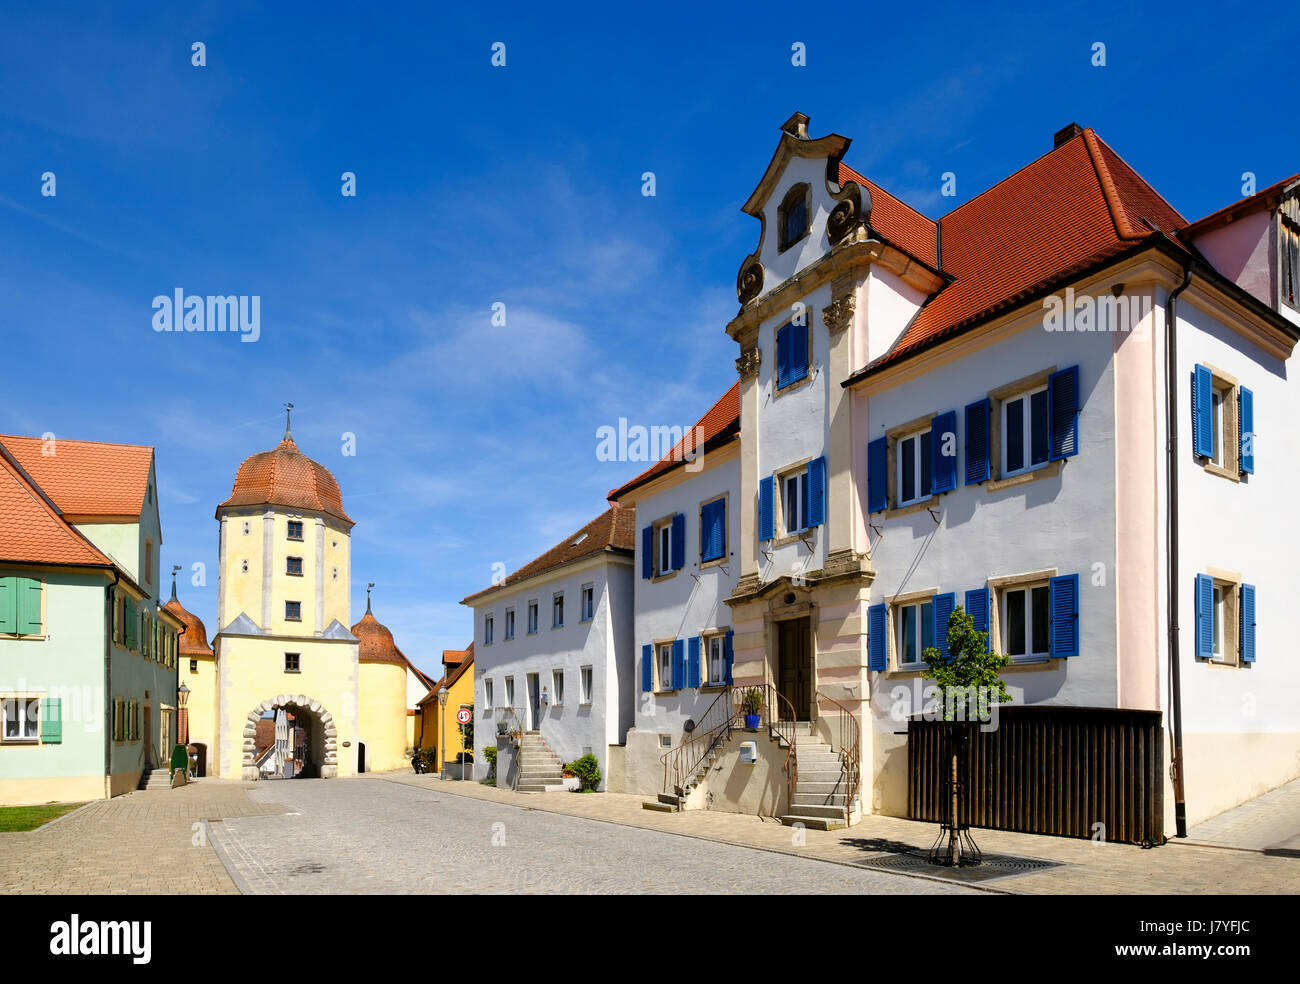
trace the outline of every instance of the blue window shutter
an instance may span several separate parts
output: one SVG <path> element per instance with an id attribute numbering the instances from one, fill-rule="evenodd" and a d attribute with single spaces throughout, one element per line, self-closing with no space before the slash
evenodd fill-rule
<path id="1" fill-rule="evenodd" d="M 1254 585 L 1242 584 L 1240 598 L 1240 634 L 1241 658 L 1243 662 L 1254 663 L 1256 654 L 1256 590 Z"/>
<path id="2" fill-rule="evenodd" d="M 932 421 L 931 433 L 932 479 L 934 493 L 953 491 L 957 484 L 957 416 L 955 411 L 949 411 L 935 417 Z M 950 443 L 953 451 L 951 455 L 944 455 L 944 447 L 945 443 Z M 950 434 L 951 438 L 946 441 L 945 436 Z"/>
<path id="3" fill-rule="evenodd" d="M 1210 659 L 1213 657 L 1213 580 L 1209 575 L 1197 574 L 1195 581 L 1196 658 Z"/>
<path id="4" fill-rule="evenodd" d="M 720 559 L 726 556 L 727 548 L 727 499 L 719 499 L 715 504 L 713 522 L 713 528 L 711 550 L 714 559 Z"/>
<path id="5" fill-rule="evenodd" d="M 972 616 L 974 631 L 988 633 L 990 629 L 990 618 L 989 591 L 986 586 L 981 588 L 965 592 L 965 611 Z M 990 641 L 986 635 L 986 652 L 991 650 Z"/>
<path id="6" fill-rule="evenodd" d="M 1049 583 L 1049 610 L 1051 622 L 1049 644 L 1051 656 L 1065 658 L 1078 656 L 1079 652 L 1079 609 L 1078 574 L 1071 574 L 1050 578 Z"/>
<path id="7" fill-rule="evenodd" d="M 825 520 L 826 476 L 826 457 L 818 457 L 809 463 L 807 486 L 809 490 L 809 499 L 807 513 L 807 523 L 809 527 L 823 525 Z"/>
<path id="8" fill-rule="evenodd" d="M 642 646 L 642 692 L 652 692 L 654 688 L 653 673 L 653 653 L 652 646 L 648 644 Z"/>
<path id="9" fill-rule="evenodd" d="M 44 743 L 61 743 L 62 722 L 61 711 L 61 698 L 46 698 L 41 701 L 41 719 L 40 740 Z"/>
<path id="10" fill-rule="evenodd" d="M 884 436 L 868 443 L 868 473 L 867 478 L 868 508 L 869 512 L 881 511 L 887 508 L 887 482 L 888 440 Z"/>
<path id="11" fill-rule="evenodd" d="M 774 476 L 768 476 L 760 479 L 759 494 L 759 534 L 760 542 L 771 541 L 774 537 Z"/>
<path id="12" fill-rule="evenodd" d="M 885 671 L 887 667 L 886 624 L 886 605 L 882 603 L 868 607 L 868 668 L 873 671 Z"/>
<path id="13" fill-rule="evenodd" d="M 642 531 L 641 543 L 642 549 L 642 579 L 650 579 L 653 575 L 653 530 L 652 526 L 645 526 Z"/>
<path id="14" fill-rule="evenodd" d="M 701 686 L 700 663 L 701 640 L 697 635 L 689 638 L 688 657 L 688 686 L 697 688 Z"/>
<path id="15" fill-rule="evenodd" d="M 0 633 L 13 634 L 17 632 L 18 618 L 18 578 L 13 576 L 0 577 Z"/>
<path id="16" fill-rule="evenodd" d="M 1239 391 L 1240 449 L 1240 472 L 1247 474 L 1254 474 L 1253 391 L 1245 387 L 1241 387 Z"/>
<path id="17" fill-rule="evenodd" d="M 944 660 L 948 660 L 950 656 L 948 641 L 948 625 L 950 617 L 956 607 L 955 593 L 949 592 L 943 594 L 935 595 L 932 600 L 933 633 L 935 645 Z"/>
<path id="18" fill-rule="evenodd" d="M 809 369 L 808 342 L 808 326 L 806 322 L 801 325 L 792 325 L 791 331 L 792 337 L 790 358 L 791 362 L 790 382 L 796 382 L 806 377 Z"/>
<path id="19" fill-rule="evenodd" d="M 990 401 L 986 398 L 965 406 L 965 485 L 978 484 L 988 480 L 990 476 L 989 456 L 990 446 L 989 437 Z"/>
<path id="20" fill-rule="evenodd" d="M 777 331 L 777 384 L 778 388 L 786 386 L 791 380 L 791 364 L 792 326 L 786 325 Z"/>
<path id="21" fill-rule="evenodd" d="M 734 631 L 730 629 L 725 634 L 724 645 L 725 684 L 731 685 L 733 681 L 732 668 L 733 670 L 734 656 L 733 641 Z"/>
<path id="22" fill-rule="evenodd" d="M 42 627 L 41 614 L 42 584 L 40 580 L 28 578 L 17 578 L 18 602 L 18 634 L 41 635 Z"/>
<path id="23" fill-rule="evenodd" d="M 1201 365 L 1195 365 L 1193 375 L 1193 387 L 1192 402 L 1194 454 L 1205 457 L 1213 457 L 1213 428 L 1212 417 L 1213 407 L 1212 376 L 1209 370 Z"/>
<path id="24" fill-rule="evenodd" d="M 1059 460 L 1078 454 L 1079 368 L 1075 365 L 1051 374 L 1048 383 L 1048 413 L 1050 429 L 1050 460 Z"/>
<path id="25" fill-rule="evenodd" d="M 675 639 L 672 645 L 672 683 L 673 689 L 682 689 L 685 685 L 685 666 L 684 639 Z"/>
<path id="26" fill-rule="evenodd" d="M 671 536 L 672 552 L 672 570 L 679 570 L 685 565 L 685 516 L 681 513 L 673 515 Z"/>

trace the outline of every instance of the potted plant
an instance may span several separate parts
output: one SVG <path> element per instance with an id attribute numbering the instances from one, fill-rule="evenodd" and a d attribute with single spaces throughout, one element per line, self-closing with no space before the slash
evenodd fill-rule
<path id="1" fill-rule="evenodd" d="M 496 721 L 496 732 L 499 737 L 505 737 L 509 731 L 509 727 L 507 722 L 503 720 Z"/>
<path id="2" fill-rule="evenodd" d="M 763 697 L 761 691 L 755 687 L 746 691 L 742 697 L 741 706 L 745 716 L 745 727 L 750 730 L 757 730 L 760 723 L 760 714 L 763 704 Z"/>

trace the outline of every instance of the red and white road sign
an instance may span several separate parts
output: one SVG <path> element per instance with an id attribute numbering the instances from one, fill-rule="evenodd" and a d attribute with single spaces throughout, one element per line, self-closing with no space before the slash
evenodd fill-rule
<path id="1" fill-rule="evenodd" d="M 458 723 L 463 725 L 469 723 L 472 715 L 470 709 L 466 708 L 462 708 L 458 710 L 456 720 L 457 718 Z"/>

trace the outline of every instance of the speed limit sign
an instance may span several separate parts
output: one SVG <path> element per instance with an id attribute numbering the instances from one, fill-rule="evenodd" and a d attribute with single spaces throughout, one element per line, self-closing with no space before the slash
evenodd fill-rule
<path id="1" fill-rule="evenodd" d="M 470 709 L 462 707 L 457 711 L 457 720 L 460 725 L 468 724 L 471 718 L 471 713 Z"/>

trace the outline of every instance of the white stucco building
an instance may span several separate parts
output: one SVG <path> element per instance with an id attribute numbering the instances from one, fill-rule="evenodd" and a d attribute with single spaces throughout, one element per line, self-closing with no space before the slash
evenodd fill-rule
<path id="1" fill-rule="evenodd" d="M 496 744 L 498 724 L 531 733 L 564 764 L 590 753 L 595 756 L 602 774 L 602 790 L 620 782 L 621 748 L 632 721 L 633 656 L 632 651 L 633 509 L 613 505 L 593 521 L 498 583 L 463 600 L 474 612 L 474 703 L 476 710 L 474 759 L 476 779 L 486 778 L 489 769 L 482 748 Z"/>

